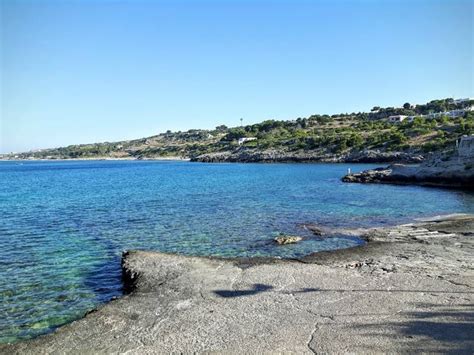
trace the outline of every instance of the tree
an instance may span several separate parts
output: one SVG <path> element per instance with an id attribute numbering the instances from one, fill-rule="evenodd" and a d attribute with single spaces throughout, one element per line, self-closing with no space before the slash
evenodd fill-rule
<path id="1" fill-rule="evenodd" d="M 220 125 L 215 128 L 217 130 L 215 131 L 223 132 L 227 131 L 228 127 L 225 125 Z"/>
<path id="2" fill-rule="evenodd" d="M 229 132 L 221 139 L 224 141 L 230 141 L 238 139 L 246 136 L 246 132 L 243 128 L 239 127 L 235 127 L 237 128 L 233 128 L 229 129 Z"/>
<path id="3" fill-rule="evenodd" d="M 406 109 L 410 109 L 411 107 L 410 103 L 406 102 L 405 104 L 404 102 L 403 108 Z"/>

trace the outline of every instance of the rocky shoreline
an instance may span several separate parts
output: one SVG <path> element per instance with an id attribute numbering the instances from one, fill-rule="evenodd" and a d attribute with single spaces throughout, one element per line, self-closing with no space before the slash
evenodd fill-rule
<path id="1" fill-rule="evenodd" d="M 367 170 L 359 173 L 349 174 L 342 178 L 342 182 L 367 183 L 411 184 L 430 186 L 448 187 L 470 189 L 474 189 L 474 157 L 467 157 L 451 156 L 431 160 L 418 166 L 414 166 L 398 164 L 394 164 L 387 167 Z"/>
<path id="2" fill-rule="evenodd" d="M 149 157 L 106 157 L 98 156 L 100 157 L 82 158 L 43 158 L 28 158 L 24 159 L 16 158 L 4 158 L 0 157 L 0 161 L 17 161 L 21 162 L 26 161 L 57 161 L 61 162 L 74 161 L 138 161 L 136 160 L 143 161 L 190 161 L 190 158 L 177 156 L 163 157 L 147 158 Z"/>
<path id="3" fill-rule="evenodd" d="M 204 154 L 197 156 L 175 156 L 165 157 L 159 156 L 155 157 L 133 156 L 116 157 L 102 156 L 83 158 L 24 158 L 0 156 L 0 161 L 85 161 L 102 160 L 121 161 L 136 160 L 159 161 L 187 161 L 209 163 L 222 163 L 226 162 L 239 163 L 349 163 L 396 163 L 417 164 L 425 160 L 425 156 L 420 154 L 401 152 L 386 152 L 378 150 L 366 150 L 340 154 L 331 153 L 316 150 L 312 151 L 298 150 L 300 151 L 288 151 L 271 149 L 263 150 L 242 147 L 232 151 L 227 151 Z"/>
<path id="4" fill-rule="evenodd" d="M 196 157 L 192 157 L 190 161 L 199 162 L 214 163 L 227 162 L 250 163 L 307 163 L 314 162 L 337 163 L 390 163 L 394 162 L 412 164 L 419 163 L 424 160 L 424 156 L 417 154 L 413 154 L 402 152 L 385 152 L 377 150 L 366 150 L 349 153 L 339 154 L 332 154 L 321 151 L 306 151 L 302 150 L 296 151 L 286 151 L 271 149 L 266 150 L 252 149 L 243 147 L 236 150 L 205 154 Z"/>
<path id="5" fill-rule="evenodd" d="M 471 353 L 474 347 L 473 304 L 474 270 L 472 263 L 474 255 L 474 215 L 450 215 L 393 227 L 364 230 L 333 230 L 319 226 L 309 226 L 320 236 L 330 237 L 334 233 L 358 234 L 368 242 L 363 246 L 331 252 L 319 252 L 297 260 L 261 259 L 225 259 L 190 257 L 143 251 L 132 251 L 124 254 L 122 265 L 125 287 L 129 294 L 110 302 L 79 320 L 60 328 L 56 332 L 28 341 L 0 346 L 0 352 L 12 354 L 67 353 L 184 353 L 207 352 L 246 353 L 287 352 L 304 353 L 443 352 Z"/>

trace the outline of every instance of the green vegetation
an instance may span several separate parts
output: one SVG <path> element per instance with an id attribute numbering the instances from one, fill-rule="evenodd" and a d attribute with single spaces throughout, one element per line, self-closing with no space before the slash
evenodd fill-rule
<path id="1" fill-rule="evenodd" d="M 413 106 L 406 102 L 402 108 L 386 108 L 374 107 L 371 113 L 357 113 L 333 115 L 315 115 L 290 121 L 267 120 L 257 124 L 229 128 L 223 124 L 212 130 L 190 130 L 186 132 L 168 132 L 142 139 L 110 143 L 85 144 L 18 154 L 15 157 L 26 159 L 31 158 L 68 159 L 73 158 L 134 158 L 193 157 L 208 153 L 230 151 L 241 149 L 276 149 L 284 152 L 303 151 L 313 151 L 318 154 L 338 154 L 356 152 L 365 149 L 377 149 L 383 151 L 397 151 L 413 153 L 423 153 L 443 150 L 454 146 L 456 139 L 465 134 L 474 134 L 474 112 L 466 112 L 463 117 L 453 118 L 443 116 L 432 119 L 424 117 L 416 117 L 410 121 L 406 120 L 401 123 L 390 123 L 383 118 L 396 114 L 413 115 L 470 107 L 474 102 L 455 104 L 452 99 L 432 101 L 424 105 Z M 238 139 L 244 137 L 254 137 L 258 139 L 244 143 L 241 148 L 238 144 Z"/>

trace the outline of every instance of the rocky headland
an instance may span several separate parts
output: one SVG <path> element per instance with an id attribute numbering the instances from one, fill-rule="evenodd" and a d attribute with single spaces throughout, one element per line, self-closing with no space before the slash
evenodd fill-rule
<path id="1" fill-rule="evenodd" d="M 131 354 L 216 352 L 227 353 L 302 353 L 447 352 L 472 354 L 474 347 L 473 301 L 474 215 L 450 215 L 393 227 L 364 230 L 336 230 L 317 225 L 307 227 L 319 236 L 329 238 L 336 233 L 355 234 L 368 241 L 364 246 L 331 252 L 319 252 L 297 260 L 261 259 L 224 259 L 189 257 L 142 251 L 132 251 L 124 254 L 122 264 L 125 288 L 128 294 L 107 304 L 79 320 L 60 328 L 54 333 L 23 342 L 0 346 L 0 353 L 17 354 L 75 353 L 127 353 Z"/>
<path id="2" fill-rule="evenodd" d="M 474 189 L 474 157 L 465 157 L 453 155 L 448 157 L 444 156 L 434 158 L 420 165 L 415 165 L 393 164 L 389 166 L 346 175 L 341 180 L 345 182 L 366 183 L 413 184 L 435 186 Z"/>

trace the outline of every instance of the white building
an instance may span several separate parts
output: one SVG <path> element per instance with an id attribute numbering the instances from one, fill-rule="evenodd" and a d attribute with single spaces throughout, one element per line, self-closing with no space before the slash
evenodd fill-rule
<path id="1" fill-rule="evenodd" d="M 240 145 L 244 144 L 245 142 L 257 140 L 257 138 L 255 137 L 242 137 L 244 138 L 239 138 L 238 143 Z"/>
<path id="2" fill-rule="evenodd" d="M 459 109 L 458 110 L 454 110 L 446 112 L 446 115 L 452 118 L 461 117 L 463 116 L 466 111 L 467 110 Z"/>
<path id="3" fill-rule="evenodd" d="M 438 117 L 444 116 L 448 114 L 448 112 L 436 112 L 434 113 L 430 113 L 422 117 L 425 117 L 429 119 L 440 118 Z"/>
<path id="4" fill-rule="evenodd" d="M 405 115 L 396 115 L 392 116 L 389 116 L 388 119 L 389 122 L 393 122 L 394 123 L 398 122 L 402 122 L 408 117 Z"/>

